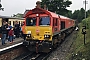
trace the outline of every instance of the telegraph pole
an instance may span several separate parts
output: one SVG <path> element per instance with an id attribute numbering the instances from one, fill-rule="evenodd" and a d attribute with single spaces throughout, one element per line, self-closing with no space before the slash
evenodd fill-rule
<path id="1" fill-rule="evenodd" d="M 85 20 L 86 18 L 86 4 L 88 4 L 88 1 L 87 2 L 86 0 L 82 2 L 85 4 Z"/>
<path id="2" fill-rule="evenodd" d="M 85 20 L 86 18 L 86 5 L 87 1 L 85 0 L 84 4 L 85 2 Z"/>
<path id="3" fill-rule="evenodd" d="M 85 1 L 85 20 L 86 18 L 86 0 Z M 84 46 L 85 44 L 85 33 L 84 35 Z M 85 25 L 86 27 L 86 24 Z"/>

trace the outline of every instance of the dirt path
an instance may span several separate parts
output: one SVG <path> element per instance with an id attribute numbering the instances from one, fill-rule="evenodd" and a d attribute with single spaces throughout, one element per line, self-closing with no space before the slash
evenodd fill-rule
<path id="1" fill-rule="evenodd" d="M 51 54 L 49 58 L 46 60 L 67 60 L 67 53 L 71 52 L 68 50 L 70 50 L 72 45 L 76 38 L 76 31 L 73 32 L 69 35 L 71 36 L 68 36 L 65 40 L 60 46 L 61 47 L 59 47 L 52 53 Z"/>

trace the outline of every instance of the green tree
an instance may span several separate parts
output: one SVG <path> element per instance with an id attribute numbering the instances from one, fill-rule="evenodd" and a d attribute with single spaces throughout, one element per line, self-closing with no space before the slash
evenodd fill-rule
<path id="1" fill-rule="evenodd" d="M 82 8 L 81 8 L 78 14 L 78 21 L 81 22 L 85 17 L 85 10 Z"/>
<path id="2" fill-rule="evenodd" d="M 80 22 L 85 18 L 85 11 L 82 7 L 80 10 L 75 10 L 73 14 L 72 15 L 72 19 L 76 19 L 79 23 Z"/>
<path id="3" fill-rule="evenodd" d="M 57 12 L 55 13 L 60 14 L 66 16 L 69 11 L 69 10 L 66 9 L 68 6 L 69 8 L 72 3 L 71 1 L 67 0 L 42 0 L 41 5 L 42 8 L 45 4 L 46 5 L 48 10 L 53 12 Z"/>
<path id="4" fill-rule="evenodd" d="M 87 17 L 90 17 L 90 8 L 86 13 Z"/>
<path id="5" fill-rule="evenodd" d="M 2 7 L 1 3 L 0 5 L 0 9 Z"/>
<path id="6" fill-rule="evenodd" d="M 19 13 L 15 14 L 13 14 L 13 17 L 23 18 L 23 14 Z"/>
<path id="7" fill-rule="evenodd" d="M 77 20 L 78 18 L 77 19 L 79 11 L 80 10 L 75 10 L 72 16 L 72 18 Z"/>
<path id="8" fill-rule="evenodd" d="M 67 17 L 72 18 L 72 11 L 68 11 L 68 13 L 66 15 Z"/>

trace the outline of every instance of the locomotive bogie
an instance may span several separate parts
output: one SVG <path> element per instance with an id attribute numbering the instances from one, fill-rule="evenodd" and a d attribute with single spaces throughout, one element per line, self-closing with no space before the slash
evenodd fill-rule
<path id="1" fill-rule="evenodd" d="M 39 52 L 43 52 L 47 53 L 51 51 L 52 49 L 52 45 L 53 47 L 52 42 L 53 41 L 44 40 L 46 41 L 42 40 L 44 41 L 35 40 L 31 40 L 29 41 L 24 41 L 23 44 L 26 45 L 27 45 L 27 46 L 30 51 L 37 52 L 38 53 Z"/>

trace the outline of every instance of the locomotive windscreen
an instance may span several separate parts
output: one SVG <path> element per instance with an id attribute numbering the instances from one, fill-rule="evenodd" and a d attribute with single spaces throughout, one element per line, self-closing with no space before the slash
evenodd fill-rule
<path id="1" fill-rule="evenodd" d="M 49 26 L 50 24 L 50 17 L 40 17 L 39 24 L 41 26 Z"/>
<path id="2" fill-rule="evenodd" d="M 37 19 L 36 18 L 32 18 L 28 17 L 27 19 L 26 17 L 26 26 L 36 26 L 36 21 Z"/>

